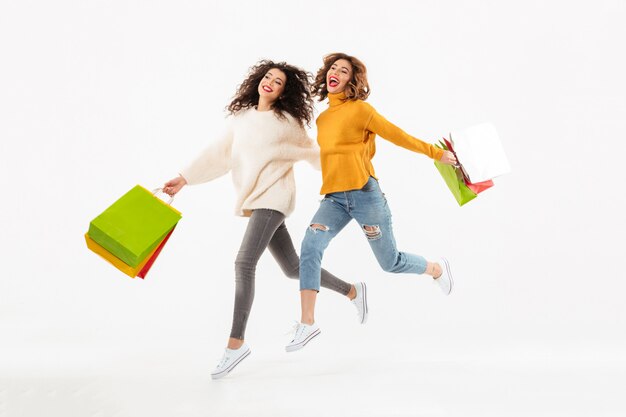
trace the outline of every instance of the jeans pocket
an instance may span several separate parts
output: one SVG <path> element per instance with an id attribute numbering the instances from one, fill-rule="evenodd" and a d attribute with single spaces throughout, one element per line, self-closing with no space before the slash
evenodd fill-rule
<path id="1" fill-rule="evenodd" d="M 320 204 L 325 202 L 329 202 L 334 203 L 335 201 L 331 195 L 330 194 L 326 194 L 320 201 L 319 199 Z"/>

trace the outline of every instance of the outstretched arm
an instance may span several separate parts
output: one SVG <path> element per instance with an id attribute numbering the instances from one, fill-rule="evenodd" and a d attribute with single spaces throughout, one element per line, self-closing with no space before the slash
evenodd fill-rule
<path id="1" fill-rule="evenodd" d="M 232 129 L 229 127 L 222 137 L 209 145 L 191 164 L 181 171 L 179 176 L 172 179 L 166 182 L 163 187 L 163 192 L 171 196 L 173 196 L 181 190 L 186 184 L 197 184 L 209 181 L 227 173 L 231 168 Z"/>
<path id="2" fill-rule="evenodd" d="M 438 160 L 445 164 L 454 165 L 457 163 L 453 153 L 436 147 L 433 145 L 423 141 L 408 134 L 398 127 L 386 119 L 374 110 L 367 127 L 368 130 L 393 143 L 406 149 L 423 154 L 433 159 Z"/>
<path id="3" fill-rule="evenodd" d="M 179 173 L 186 181 L 190 185 L 202 183 L 215 179 L 229 172 L 231 168 L 231 154 L 233 138 L 233 133 L 230 127 L 221 138 L 211 144 L 188 166 Z"/>

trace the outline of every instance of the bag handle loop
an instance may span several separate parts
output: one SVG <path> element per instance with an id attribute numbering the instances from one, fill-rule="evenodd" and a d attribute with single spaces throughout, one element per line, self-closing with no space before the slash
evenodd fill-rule
<path id="1" fill-rule="evenodd" d="M 168 195 L 162 191 L 164 189 L 159 187 L 152 190 L 152 194 L 156 197 L 157 193 L 161 192 L 162 193 Z M 170 196 L 169 200 L 167 202 L 168 206 L 169 204 L 170 206 L 174 199 L 174 196 Z"/>

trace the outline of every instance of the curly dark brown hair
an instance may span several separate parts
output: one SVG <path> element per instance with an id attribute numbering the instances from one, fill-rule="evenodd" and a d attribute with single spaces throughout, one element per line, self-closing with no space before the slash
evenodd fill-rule
<path id="1" fill-rule="evenodd" d="M 257 106 L 259 101 L 258 85 L 269 70 L 274 69 L 280 69 L 287 77 L 283 94 L 274 103 L 272 108 L 278 117 L 285 118 L 284 113 L 288 113 L 296 119 L 302 126 L 310 124 L 313 113 L 313 101 L 311 93 L 311 74 L 301 69 L 283 62 L 274 62 L 270 60 L 261 60 L 249 69 L 248 76 L 237 89 L 236 93 L 232 101 L 227 107 L 230 114 L 235 114 L 239 111 Z"/>
<path id="2" fill-rule="evenodd" d="M 366 100 L 371 91 L 367 79 L 367 69 L 363 62 L 357 58 L 346 54 L 338 52 L 326 55 L 323 59 L 323 65 L 317 72 L 312 88 L 312 94 L 318 97 L 321 102 L 327 97 L 328 93 L 326 82 L 326 75 L 334 63 L 340 59 L 346 59 L 352 66 L 352 78 L 346 87 L 344 91 L 348 100 Z"/>

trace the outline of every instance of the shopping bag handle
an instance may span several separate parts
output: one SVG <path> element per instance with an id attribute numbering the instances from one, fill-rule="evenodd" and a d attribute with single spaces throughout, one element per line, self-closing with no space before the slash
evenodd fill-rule
<path id="1" fill-rule="evenodd" d="M 443 140 L 449 151 L 452 152 L 455 157 L 457 161 L 457 163 L 451 166 L 458 169 L 459 168 L 463 170 L 462 164 L 460 162 L 457 154 L 453 147 L 452 142 L 452 137 L 451 133 L 449 134 L 450 140 L 446 139 L 448 138 L 443 137 Z"/>
<path id="2" fill-rule="evenodd" d="M 156 194 L 160 192 L 167 195 L 167 194 L 163 192 L 163 188 L 156 188 L 152 190 L 152 195 L 156 197 Z M 170 196 L 169 200 L 167 202 L 168 206 L 169 204 L 170 206 L 174 199 L 174 196 Z"/>

